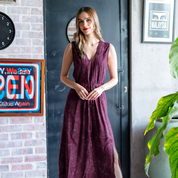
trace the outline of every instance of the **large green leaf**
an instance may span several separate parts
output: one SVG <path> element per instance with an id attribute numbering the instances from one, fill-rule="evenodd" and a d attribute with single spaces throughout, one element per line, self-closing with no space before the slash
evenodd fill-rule
<path id="1" fill-rule="evenodd" d="M 165 144 L 164 146 L 165 150 L 169 157 L 169 163 L 172 175 L 172 178 L 177 178 L 178 176 L 178 127 L 177 127 L 170 129 L 166 136 L 165 140 Z"/>
<path id="2" fill-rule="evenodd" d="M 176 93 L 165 96 L 160 99 L 157 105 L 157 107 L 153 112 L 150 118 L 149 123 L 145 131 L 144 135 L 150 130 L 154 128 L 154 124 L 155 120 L 160 119 L 158 118 L 165 117 L 168 113 L 168 111 L 171 106 L 173 106 L 174 103 L 177 99 L 178 101 L 178 92 L 176 92 Z"/>
<path id="3" fill-rule="evenodd" d="M 178 45 L 178 36 L 174 42 L 175 43 L 177 43 Z"/>
<path id="4" fill-rule="evenodd" d="M 171 45 L 169 56 L 170 70 L 171 75 L 175 78 L 178 79 L 178 38 L 173 42 L 176 44 Z"/>
<path id="5" fill-rule="evenodd" d="M 178 108 L 178 105 L 177 100 L 172 106 L 171 108 L 170 106 L 166 116 L 164 117 L 163 118 L 163 119 L 161 127 L 159 127 L 156 133 L 153 137 L 149 142 L 148 144 L 149 152 L 149 153 L 146 158 L 145 163 L 145 172 L 147 176 L 149 176 L 148 173 L 149 168 L 150 164 L 151 158 L 156 156 L 160 153 L 159 152 L 160 139 L 163 138 L 165 130 L 168 124 L 172 118 L 177 112 Z"/>

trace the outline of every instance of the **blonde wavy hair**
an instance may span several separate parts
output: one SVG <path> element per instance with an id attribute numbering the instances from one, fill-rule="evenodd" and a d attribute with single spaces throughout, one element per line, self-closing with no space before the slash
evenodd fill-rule
<path id="1" fill-rule="evenodd" d="M 76 45 L 76 46 L 78 50 L 79 55 L 82 59 L 85 58 L 86 55 L 84 51 L 85 44 L 86 42 L 85 37 L 82 31 L 80 30 L 79 25 L 79 15 L 83 12 L 85 12 L 89 14 L 94 24 L 94 32 L 96 36 L 99 40 L 104 41 L 101 34 L 101 30 L 98 17 L 96 11 L 90 7 L 83 7 L 80 9 L 79 10 L 76 15 L 76 33 L 74 33 L 74 37 L 73 40 L 75 41 Z"/>

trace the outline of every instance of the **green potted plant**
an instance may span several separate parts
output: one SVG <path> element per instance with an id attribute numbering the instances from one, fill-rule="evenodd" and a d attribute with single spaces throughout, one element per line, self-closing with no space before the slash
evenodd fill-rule
<path id="1" fill-rule="evenodd" d="M 161 98 L 158 103 L 156 108 L 153 112 L 150 118 L 149 123 L 145 131 L 144 136 L 149 131 L 154 128 L 155 122 L 157 120 L 161 118 L 162 118 L 162 123 L 155 133 L 152 138 L 148 143 L 149 152 L 145 160 L 145 172 L 148 177 L 148 172 L 150 165 L 151 158 L 157 156 L 160 152 L 159 148 L 160 144 L 160 140 L 164 137 L 165 131 L 169 123 L 177 113 L 178 111 L 178 90 L 176 93 L 170 94 Z M 173 178 L 178 178 L 178 127 L 174 127 L 169 130 L 165 136 L 164 149 L 168 156 L 170 169 L 172 177 Z M 173 77 L 177 79 L 178 79 L 178 37 L 171 46 L 169 56 L 170 72 Z"/>

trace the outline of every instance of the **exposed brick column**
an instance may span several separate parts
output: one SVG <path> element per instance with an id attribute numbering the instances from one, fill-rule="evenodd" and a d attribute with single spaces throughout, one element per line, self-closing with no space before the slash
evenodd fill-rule
<path id="1" fill-rule="evenodd" d="M 46 152 L 46 117 L 44 116 L 42 117 L 0 117 L 0 178 L 28 178 L 47 177 L 46 172 L 47 167 Z M 43 0 L 17 0 L 17 3 L 0 3 L 0 10 L 10 16 L 14 22 L 16 30 L 16 35 L 14 40 L 12 44 L 7 48 L 3 50 L 0 50 L 0 58 L 13 58 L 36 59 L 44 59 L 44 48 L 43 15 Z"/>
<path id="2" fill-rule="evenodd" d="M 15 24 L 16 31 L 16 35 L 14 40 L 12 44 L 7 48 L 3 50 L 0 51 L 0 58 L 17 58 L 38 59 L 43 59 L 44 57 L 44 52 L 43 21 L 43 1 L 41 0 L 17 0 L 17 2 L 8 4 L 4 3 L 0 3 L 0 10 L 10 16 L 13 21 Z"/>

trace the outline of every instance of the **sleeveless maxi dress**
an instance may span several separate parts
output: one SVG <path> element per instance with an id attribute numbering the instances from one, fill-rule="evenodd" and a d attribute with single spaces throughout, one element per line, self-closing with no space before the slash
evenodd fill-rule
<path id="1" fill-rule="evenodd" d="M 58 165 L 59 163 L 59 178 L 115 178 L 114 169 L 114 152 L 113 145 L 116 149 L 115 145 L 113 133 L 107 112 L 107 101 L 106 96 L 104 91 L 96 100 L 82 100 L 78 95 L 74 89 L 70 89 L 68 94 L 64 112 L 62 129 L 61 138 L 59 158 Z M 108 62 L 108 55 L 109 51 L 110 43 L 99 41 L 99 43 L 94 58 L 90 61 L 86 55 L 85 59 L 81 59 L 78 54 L 75 46 L 75 42 L 72 42 L 72 48 L 74 68 L 73 76 L 76 82 L 83 86 L 89 92 L 103 84 L 104 84 Z M 118 158 L 119 167 L 120 166 L 120 162 Z"/>

